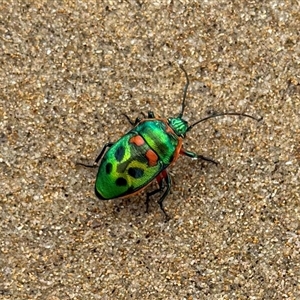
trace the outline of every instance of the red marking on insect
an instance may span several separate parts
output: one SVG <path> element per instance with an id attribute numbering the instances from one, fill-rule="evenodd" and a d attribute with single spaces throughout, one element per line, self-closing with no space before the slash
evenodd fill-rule
<path id="1" fill-rule="evenodd" d="M 167 124 L 165 131 L 168 133 L 172 134 L 173 136 L 175 134 L 172 128 Z"/>
<path id="2" fill-rule="evenodd" d="M 158 157 L 157 155 L 153 150 L 149 149 L 145 154 L 146 157 L 148 161 L 148 165 L 152 167 L 153 166 L 157 165 Z"/>
<path id="3" fill-rule="evenodd" d="M 160 185 L 163 179 L 167 178 L 167 172 L 168 171 L 164 170 L 162 172 L 157 175 L 159 176 L 156 176 L 156 179 L 159 185 Z"/>
<path id="4" fill-rule="evenodd" d="M 140 135 L 135 135 L 137 136 L 133 136 L 130 140 L 129 142 L 134 144 L 138 146 L 140 146 L 144 145 L 145 141 L 144 140 Z"/>

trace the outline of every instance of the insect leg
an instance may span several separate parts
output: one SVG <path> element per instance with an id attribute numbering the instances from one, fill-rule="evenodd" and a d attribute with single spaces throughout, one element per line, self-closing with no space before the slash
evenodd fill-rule
<path id="1" fill-rule="evenodd" d="M 157 201 L 159 205 L 165 216 L 167 222 L 170 219 L 163 206 L 163 202 L 166 197 L 170 192 L 171 183 L 171 179 L 166 170 L 164 170 L 156 177 L 157 183 L 158 181 L 159 188 L 155 190 L 148 193 L 147 192 L 146 205 L 146 210 L 148 213 L 149 201 L 150 196 L 151 196 L 159 192 L 161 192 L 165 189 L 164 193 L 162 195 L 158 201 Z"/>
<path id="2" fill-rule="evenodd" d="M 151 111 L 149 111 L 148 114 L 148 118 L 155 118 L 155 116 L 153 112 Z"/>
<path id="3" fill-rule="evenodd" d="M 124 114 L 123 114 L 131 125 L 134 126 L 135 126 L 139 123 L 140 123 L 142 119 L 138 117 L 134 120 L 136 121 L 131 120 L 128 115 Z M 154 118 L 155 118 L 155 116 L 153 112 L 151 111 L 149 111 L 147 116 L 149 119 Z M 146 117 L 146 116 L 142 111 L 141 114 L 142 114 L 145 119 Z"/>
<path id="4" fill-rule="evenodd" d="M 126 114 L 123 114 L 131 125 L 134 126 L 135 126 L 142 120 L 138 117 L 134 120 L 136 121 L 132 121 Z"/>
<path id="5" fill-rule="evenodd" d="M 199 155 L 193 152 L 185 150 L 182 148 L 181 147 L 180 154 L 183 155 L 190 157 L 194 159 L 201 159 L 203 160 L 214 164 L 216 165 L 220 164 L 218 162 L 210 158 L 204 157 L 206 156 Z"/>
<path id="6" fill-rule="evenodd" d="M 99 155 L 97 157 L 92 165 L 84 164 L 85 163 L 76 162 L 76 165 L 80 165 L 91 168 L 96 168 L 98 165 L 98 163 L 104 154 L 107 148 L 111 147 L 114 143 L 110 143 L 112 142 L 105 144 Z"/>

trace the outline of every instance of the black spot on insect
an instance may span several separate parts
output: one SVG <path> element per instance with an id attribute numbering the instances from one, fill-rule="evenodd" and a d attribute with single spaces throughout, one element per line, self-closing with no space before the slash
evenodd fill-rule
<path id="1" fill-rule="evenodd" d="M 134 190 L 133 186 L 131 186 L 127 189 L 126 194 L 130 194 L 134 192 Z"/>
<path id="2" fill-rule="evenodd" d="M 128 173 L 131 177 L 136 178 L 141 178 L 143 176 L 144 172 L 144 170 L 140 168 L 129 168 L 128 171 Z"/>
<path id="3" fill-rule="evenodd" d="M 127 184 L 127 180 L 125 178 L 119 177 L 118 179 L 117 177 L 116 184 L 118 186 L 126 186 Z"/>
<path id="4" fill-rule="evenodd" d="M 119 162 L 121 162 L 124 156 L 125 152 L 125 148 L 122 146 L 121 146 L 117 148 L 115 152 L 115 159 Z"/>
<path id="5" fill-rule="evenodd" d="M 112 164 L 111 163 L 107 163 L 106 166 L 106 174 L 110 174 L 112 170 Z"/>

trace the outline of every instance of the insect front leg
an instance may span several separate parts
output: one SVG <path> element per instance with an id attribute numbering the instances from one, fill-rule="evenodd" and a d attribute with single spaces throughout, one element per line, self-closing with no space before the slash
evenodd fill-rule
<path id="1" fill-rule="evenodd" d="M 214 164 L 216 165 L 220 164 L 218 162 L 210 158 L 200 155 L 197 154 L 193 152 L 185 150 L 182 147 L 179 154 L 184 155 L 194 159 L 201 159 L 203 160 Z"/>
<path id="2" fill-rule="evenodd" d="M 106 151 L 106 149 L 111 147 L 114 143 L 110 143 L 112 142 L 105 144 L 99 155 L 97 157 L 92 165 L 84 164 L 85 163 L 76 162 L 76 165 L 80 165 L 91 168 L 96 168 L 98 165 L 98 163 L 103 156 Z"/>
<path id="3" fill-rule="evenodd" d="M 151 196 L 158 193 L 163 191 L 165 189 L 164 193 L 161 196 L 158 201 L 157 201 L 159 205 L 165 216 L 167 222 L 170 218 L 163 207 L 163 202 L 164 200 L 170 192 L 171 183 L 171 179 L 169 175 L 166 170 L 164 170 L 156 177 L 157 183 L 158 181 L 159 188 L 153 191 L 147 193 L 146 204 L 146 212 L 148 212 L 150 196 Z"/>

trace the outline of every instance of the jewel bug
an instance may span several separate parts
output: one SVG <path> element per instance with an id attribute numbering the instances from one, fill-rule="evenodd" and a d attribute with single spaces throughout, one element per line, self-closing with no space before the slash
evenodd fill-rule
<path id="1" fill-rule="evenodd" d="M 188 132 L 195 126 L 202 122 L 215 117 L 230 115 L 247 117 L 257 121 L 261 120 L 247 114 L 232 112 L 218 113 L 210 115 L 189 125 L 183 118 L 186 102 L 186 96 L 189 83 L 188 74 L 181 64 L 180 67 L 185 75 L 186 81 L 183 93 L 183 98 L 181 106 L 181 110 L 177 117 L 169 118 L 156 118 L 153 112 L 149 111 L 147 117 L 143 119 L 137 118 L 133 122 L 125 113 L 124 115 L 133 127 L 116 142 L 105 144 L 93 165 L 89 165 L 81 163 L 76 163 L 88 167 L 98 167 L 98 171 L 95 184 L 95 194 L 101 200 L 108 200 L 129 197 L 139 192 L 149 185 L 155 178 L 158 184 L 158 188 L 146 193 L 146 210 L 148 211 L 149 198 L 157 193 L 161 193 L 158 203 L 167 220 L 169 218 L 162 203 L 170 192 L 171 184 L 171 179 L 166 169 L 178 159 L 179 155 L 184 155 L 194 159 L 201 159 L 218 165 L 216 161 L 206 157 L 184 149 L 183 146 L 183 140 Z"/>

